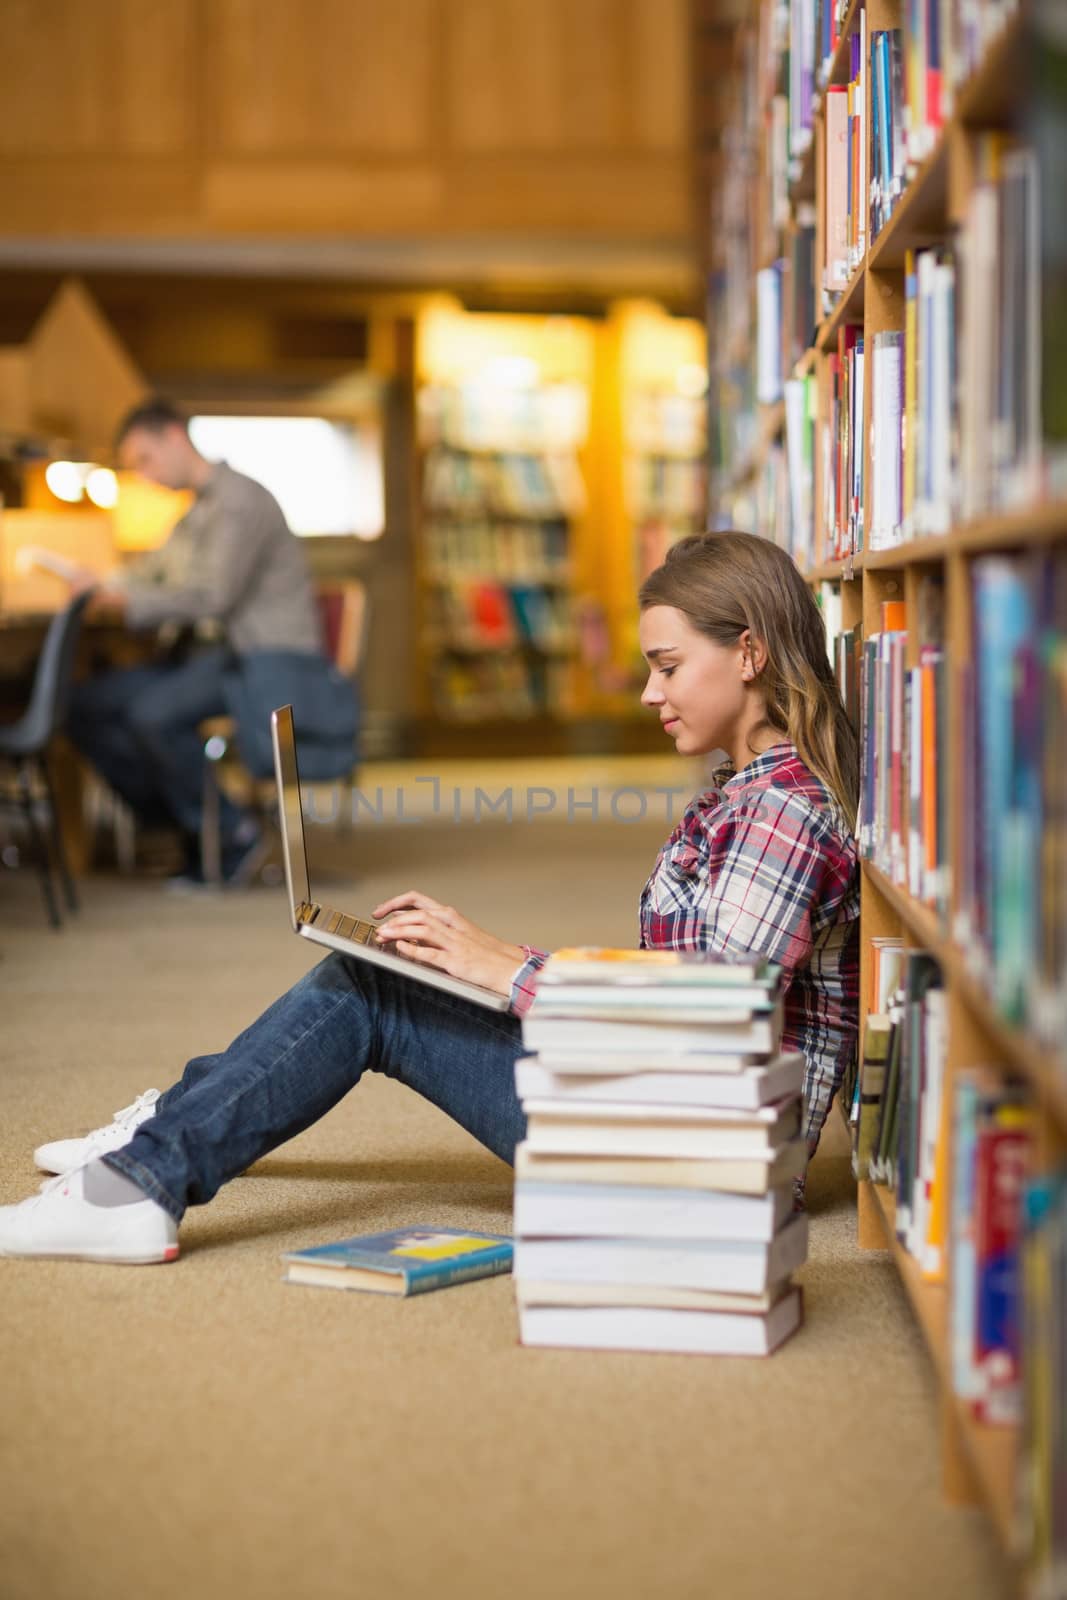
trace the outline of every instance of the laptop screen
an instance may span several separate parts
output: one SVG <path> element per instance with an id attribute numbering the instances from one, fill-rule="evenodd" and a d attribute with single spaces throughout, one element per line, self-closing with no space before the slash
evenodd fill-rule
<path id="1" fill-rule="evenodd" d="M 280 818 L 285 857 L 286 875 L 293 917 L 293 925 L 297 927 L 297 912 L 300 905 L 309 904 L 311 897 L 307 864 L 292 709 L 290 705 L 274 710 L 271 719 Z"/>

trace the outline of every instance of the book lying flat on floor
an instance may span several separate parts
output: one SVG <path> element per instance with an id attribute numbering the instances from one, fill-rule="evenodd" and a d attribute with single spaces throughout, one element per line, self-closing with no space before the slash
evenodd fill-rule
<path id="1" fill-rule="evenodd" d="M 758 1195 L 804 1174 L 809 1156 L 805 1139 L 798 1136 L 776 1150 L 746 1157 L 686 1158 L 542 1153 L 531 1149 L 526 1141 L 516 1147 L 515 1177 L 550 1182 L 685 1188 Z"/>
<path id="2" fill-rule="evenodd" d="M 802 1317 L 802 1293 L 795 1287 L 764 1314 L 737 1314 L 721 1312 L 618 1306 L 573 1306 L 527 1305 L 519 1308 L 520 1341 L 523 1345 L 644 1351 L 669 1353 L 769 1355 L 799 1327 Z"/>
<path id="3" fill-rule="evenodd" d="M 402 1296 L 411 1295 L 474 1279 L 511 1271 L 513 1242 L 505 1236 L 471 1233 L 448 1228 L 416 1227 L 359 1236 L 286 1254 L 282 1258 L 287 1264 L 285 1281 L 324 1287 L 361 1290 Z"/>

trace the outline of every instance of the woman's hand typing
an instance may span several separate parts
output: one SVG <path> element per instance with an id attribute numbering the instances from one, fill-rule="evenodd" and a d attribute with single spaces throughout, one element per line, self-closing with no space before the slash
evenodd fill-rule
<path id="1" fill-rule="evenodd" d="M 460 978 L 504 995 L 510 994 L 511 977 L 525 958 L 522 947 L 505 943 L 478 927 L 449 906 L 441 904 L 428 895 L 412 890 L 393 897 L 375 908 L 373 916 L 389 919 L 377 929 L 377 938 L 384 948 L 393 947 L 401 954 Z"/>

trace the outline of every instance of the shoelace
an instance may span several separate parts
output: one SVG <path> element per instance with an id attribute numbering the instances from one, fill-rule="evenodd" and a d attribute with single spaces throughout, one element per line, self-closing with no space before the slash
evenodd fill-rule
<path id="1" fill-rule="evenodd" d="M 72 1166 L 39 1184 L 39 1193 L 45 1195 L 94 1157 L 96 1150 L 106 1150 L 112 1141 L 116 1125 L 126 1129 L 132 1122 L 140 1120 L 138 1113 L 153 1107 L 160 1097 L 160 1090 L 150 1089 L 145 1091 L 131 1104 L 117 1111 L 113 1116 L 112 1123 L 98 1129 L 86 1137 L 86 1148 L 79 1160 Z"/>
<path id="2" fill-rule="evenodd" d="M 24 1204 L 28 1207 L 35 1207 L 43 1197 L 67 1183 L 71 1178 L 86 1163 L 79 1164 L 42 1182 L 39 1186 L 37 1195 L 30 1197 Z"/>
<path id="3" fill-rule="evenodd" d="M 96 1130 L 87 1137 L 87 1143 L 92 1149 L 109 1143 L 117 1128 L 124 1129 L 144 1118 L 140 1114 L 154 1106 L 159 1097 L 159 1090 L 151 1089 L 144 1092 L 131 1104 L 115 1112 L 111 1123 Z"/>

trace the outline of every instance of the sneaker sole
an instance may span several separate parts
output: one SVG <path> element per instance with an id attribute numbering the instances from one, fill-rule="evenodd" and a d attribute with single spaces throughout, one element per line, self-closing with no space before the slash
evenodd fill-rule
<path id="1" fill-rule="evenodd" d="M 165 1264 L 177 1259 L 180 1252 L 179 1244 L 167 1247 L 161 1252 L 120 1255 L 112 1251 L 73 1250 L 69 1251 L 22 1251 L 0 1248 L 0 1257 L 10 1259 L 82 1260 L 98 1264 L 134 1265 Z"/>

